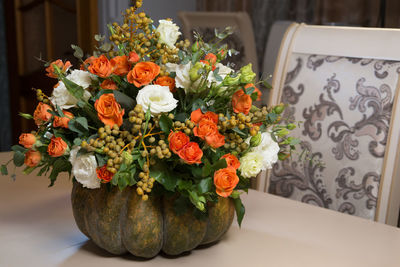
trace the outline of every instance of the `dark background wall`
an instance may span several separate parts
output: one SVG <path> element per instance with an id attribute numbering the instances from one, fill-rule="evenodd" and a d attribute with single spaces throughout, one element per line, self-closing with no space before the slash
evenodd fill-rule
<path id="1" fill-rule="evenodd" d="M 11 125 L 10 118 L 9 95 L 8 77 L 7 66 L 7 57 L 5 29 L 4 13 L 3 2 L 4 0 L 0 0 L 0 151 L 10 150 L 11 145 Z"/>

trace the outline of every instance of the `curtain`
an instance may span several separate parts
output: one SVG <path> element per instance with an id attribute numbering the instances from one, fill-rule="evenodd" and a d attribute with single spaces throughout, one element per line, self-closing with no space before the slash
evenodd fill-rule
<path id="1" fill-rule="evenodd" d="M 5 29 L 4 13 L 4 9 L 3 0 L 0 0 L 0 63 L 0 116 L 1 120 L 0 133 L 0 151 L 6 151 L 10 150 L 11 144 L 11 138 L 12 130 L 11 132 L 10 109 L 8 80 L 7 63 L 6 38 Z"/>

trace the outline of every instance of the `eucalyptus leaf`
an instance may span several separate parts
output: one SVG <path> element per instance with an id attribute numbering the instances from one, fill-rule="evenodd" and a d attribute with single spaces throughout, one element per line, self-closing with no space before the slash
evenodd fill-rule
<path id="1" fill-rule="evenodd" d="M 23 152 L 19 151 L 15 151 L 13 158 L 14 165 L 18 167 L 22 166 L 24 163 L 25 158 L 25 154 Z"/>
<path id="2" fill-rule="evenodd" d="M 1 165 L 1 174 L 4 175 L 8 175 L 8 173 L 7 166 L 5 165 Z"/>
<path id="3" fill-rule="evenodd" d="M 245 214 L 245 208 L 240 198 L 240 197 L 233 199 L 237 217 L 237 221 L 239 225 L 240 228 L 243 218 Z"/>

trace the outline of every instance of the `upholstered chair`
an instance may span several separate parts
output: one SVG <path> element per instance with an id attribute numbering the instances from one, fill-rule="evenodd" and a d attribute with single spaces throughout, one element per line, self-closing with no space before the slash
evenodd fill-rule
<path id="1" fill-rule="evenodd" d="M 397 226 L 400 204 L 399 153 L 400 120 L 399 87 L 400 59 L 400 30 L 322 26 L 312 26 L 294 23 L 288 28 L 281 44 L 273 77 L 269 104 L 285 103 L 289 106 L 282 115 L 282 121 L 301 121 L 300 125 L 292 134 L 301 139 L 301 143 L 291 157 L 277 164 L 268 173 L 265 183 L 259 183 L 259 189 L 270 193 L 326 208 Z"/>

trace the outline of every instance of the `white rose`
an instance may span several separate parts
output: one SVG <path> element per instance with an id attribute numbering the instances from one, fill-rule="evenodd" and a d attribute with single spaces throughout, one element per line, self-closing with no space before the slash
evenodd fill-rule
<path id="1" fill-rule="evenodd" d="M 70 156 L 69 160 L 72 165 L 72 173 L 77 181 L 85 187 L 92 189 L 99 188 L 100 186 L 100 179 L 98 179 L 96 171 L 97 165 L 96 159 L 94 155 L 90 154 L 84 154 L 77 157 L 77 154 L 80 148 L 79 146 L 70 151 Z"/>
<path id="2" fill-rule="evenodd" d="M 280 149 L 278 143 L 273 140 L 270 132 L 265 132 L 261 134 L 261 140 L 259 145 L 255 147 L 253 147 L 250 151 L 256 152 L 260 153 L 263 157 L 263 164 L 265 169 L 272 169 L 274 162 L 275 164 L 278 160 L 278 153 Z M 249 144 L 250 140 L 250 138 L 246 140 L 246 143 Z"/>
<path id="3" fill-rule="evenodd" d="M 143 88 L 139 90 L 136 100 L 138 104 L 142 105 L 143 111 L 146 112 L 149 107 L 151 112 L 152 116 L 157 115 L 163 112 L 169 112 L 177 107 L 178 100 L 174 99 L 173 95 L 170 91 L 168 86 L 152 85 L 148 85 Z"/>
<path id="4" fill-rule="evenodd" d="M 249 178 L 257 176 L 260 171 L 265 170 L 265 168 L 263 162 L 263 155 L 257 152 L 250 152 L 241 157 L 240 159 L 240 163 L 239 172 L 240 170 L 242 176 L 246 178 Z"/>
<path id="5" fill-rule="evenodd" d="M 171 21 L 167 20 L 159 20 L 159 25 L 156 31 L 160 34 L 159 39 L 159 43 L 163 43 L 167 45 L 170 48 L 175 48 L 175 44 L 177 40 L 181 34 L 179 30 L 179 27 Z"/>
<path id="6" fill-rule="evenodd" d="M 166 66 L 168 72 L 175 72 L 176 74 L 175 79 L 175 83 L 177 88 L 182 88 L 186 91 L 190 88 L 192 81 L 191 83 L 189 72 L 191 68 L 191 64 L 190 62 L 186 64 L 178 64 L 180 65 L 173 63 L 167 63 Z"/>
<path id="7" fill-rule="evenodd" d="M 54 89 L 51 97 L 49 98 L 54 105 L 58 105 L 62 109 L 68 109 L 76 106 L 78 100 L 73 96 L 69 92 L 66 87 L 64 83 L 60 81 L 58 85 Z M 66 76 L 66 80 L 67 79 L 77 84 L 85 89 L 89 87 L 92 81 L 92 76 L 89 72 L 80 70 L 73 70 L 70 74 Z M 89 92 L 85 90 L 83 96 L 83 100 L 87 101 L 91 96 Z"/>

